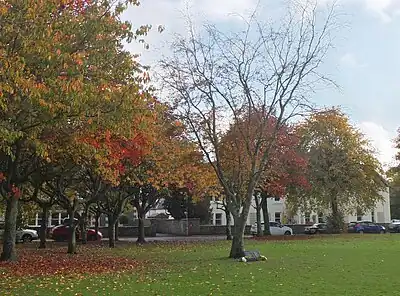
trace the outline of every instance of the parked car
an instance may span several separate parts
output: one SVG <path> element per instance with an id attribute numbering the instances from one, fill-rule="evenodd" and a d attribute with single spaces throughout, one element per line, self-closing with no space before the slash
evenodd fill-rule
<path id="1" fill-rule="evenodd" d="M 327 233 L 328 229 L 327 224 L 325 223 L 316 223 L 311 226 L 309 226 L 305 227 L 304 232 L 305 234 L 309 234 L 311 235 L 316 234 L 320 234 Z"/>
<path id="2" fill-rule="evenodd" d="M 68 225 L 58 225 L 51 229 L 49 233 L 50 238 L 55 240 L 56 241 L 64 241 L 68 240 L 69 235 L 70 231 L 70 226 Z M 87 239 L 88 241 L 92 241 L 101 240 L 103 236 L 101 232 L 97 232 L 93 229 L 87 229 Z M 77 229 L 76 232 L 76 239 L 79 240 L 81 239 L 81 235 L 79 229 Z"/>
<path id="3" fill-rule="evenodd" d="M 271 235 L 293 235 L 293 231 L 292 228 L 283 225 L 277 222 L 269 222 Z M 257 234 L 257 222 L 256 222 L 252 225 L 251 229 L 251 233 L 254 235 Z M 264 228 L 264 222 L 261 222 L 261 226 L 263 230 Z"/>
<path id="4" fill-rule="evenodd" d="M 30 242 L 39 238 L 38 234 L 36 230 L 22 228 L 18 228 L 16 234 L 16 242 L 21 242 L 25 243 L 26 242 Z M 0 224 L 0 241 L 3 237 L 4 233 L 4 224 Z"/>
<path id="5" fill-rule="evenodd" d="M 392 221 L 392 222 L 388 227 L 388 231 L 392 233 L 400 233 L 400 221 Z"/>
<path id="6" fill-rule="evenodd" d="M 385 227 L 370 221 L 361 221 L 357 222 L 350 222 L 348 226 L 348 232 L 353 233 L 361 233 L 359 234 L 366 233 L 382 233 L 380 234 L 386 233 L 386 229 Z"/>

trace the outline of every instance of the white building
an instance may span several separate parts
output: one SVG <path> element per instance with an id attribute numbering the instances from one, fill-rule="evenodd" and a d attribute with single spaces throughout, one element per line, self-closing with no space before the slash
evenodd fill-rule
<path id="1" fill-rule="evenodd" d="M 285 204 L 284 199 L 276 198 L 270 198 L 268 201 L 268 209 L 270 221 L 280 222 L 286 224 L 308 224 L 324 222 L 326 215 L 329 210 L 327 209 L 326 213 L 317 213 L 313 212 L 309 213 L 299 213 L 293 217 L 287 217 L 285 213 Z M 366 213 L 362 213 L 345 216 L 345 221 L 346 223 L 354 221 L 370 221 L 378 223 L 391 223 L 389 186 L 386 191 L 381 192 L 383 199 L 382 201 L 377 203 L 373 211 Z M 221 208 L 221 201 L 211 201 L 212 214 L 211 223 L 214 225 L 226 225 L 226 220 L 225 213 Z M 252 203 L 247 221 L 247 225 L 253 225 L 256 220 L 256 211 L 254 201 Z M 232 222 L 233 224 L 233 217 Z"/>
<path id="2" fill-rule="evenodd" d="M 68 214 L 65 210 L 56 208 L 51 210 L 50 209 L 48 219 L 48 224 L 47 222 L 48 227 L 53 227 L 62 224 L 64 219 L 69 218 Z M 169 219 L 173 219 L 164 208 L 162 200 L 147 212 L 145 218 L 155 217 L 160 214 L 166 215 Z M 42 212 L 39 211 L 32 216 L 28 221 L 28 227 L 40 227 L 43 215 L 42 216 Z M 133 210 L 126 214 L 132 219 L 138 219 L 137 211 L 134 207 Z M 105 214 L 104 219 L 100 219 L 99 222 L 100 227 L 108 226 L 108 220 Z M 94 227 L 94 219 L 89 218 L 90 227 Z M 1 215 L 0 220 L 1 222 Z"/>
<path id="3" fill-rule="evenodd" d="M 279 198 L 269 198 L 268 201 L 268 205 L 269 215 L 270 221 L 274 221 L 281 222 L 283 217 L 285 206 L 283 199 Z M 211 216 L 211 224 L 216 225 L 226 225 L 226 218 L 225 213 L 221 207 L 221 201 L 211 201 L 211 207 L 212 211 Z M 254 200 L 252 203 L 247 221 L 247 225 L 253 225 L 256 221 L 256 210 Z M 231 219 L 233 225 L 233 216 Z"/>

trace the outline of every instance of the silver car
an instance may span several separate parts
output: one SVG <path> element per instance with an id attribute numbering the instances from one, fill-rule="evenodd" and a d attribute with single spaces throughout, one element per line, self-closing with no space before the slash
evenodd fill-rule
<path id="1" fill-rule="evenodd" d="M 26 242 L 30 242 L 39 238 L 38 234 L 36 230 L 20 228 L 21 229 L 17 229 L 16 236 L 16 242 L 21 242 L 25 243 Z M 0 240 L 2 240 L 4 232 L 4 224 L 0 224 Z"/>
<path id="2" fill-rule="evenodd" d="M 278 222 L 269 222 L 271 235 L 293 235 L 293 231 L 290 227 L 282 225 Z M 257 235 L 257 222 L 255 222 L 251 227 L 251 234 L 255 235 L 256 233 Z M 264 228 L 264 222 L 261 222 L 261 226 L 263 230 Z"/>

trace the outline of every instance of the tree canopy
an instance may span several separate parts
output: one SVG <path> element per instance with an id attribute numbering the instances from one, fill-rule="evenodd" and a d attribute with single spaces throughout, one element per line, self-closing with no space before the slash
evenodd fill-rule
<path id="1" fill-rule="evenodd" d="M 377 202 L 382 199 L 381 191 L 386 189 L 386 183 L 383 178 L 383 170 L 373 151 L 369 142 L 362 133 L 351 125 L 347 116 L 338 109 L 334 108 L 317 112 L 298 126 L 297 132 L 301 140 L 301 147 L 309 159 L 307 172 L 307 176 L 311 185 L 311 191 L 304 193 L 297 192 L 289 195 L 288 201 L 298 209 L 305 211 L 314 210 L 323 211 L 327 208 L 331 209 L 333 216 L 342 213 L 354 213 L 358 211 L 365 211 L 373 208 Z"/>

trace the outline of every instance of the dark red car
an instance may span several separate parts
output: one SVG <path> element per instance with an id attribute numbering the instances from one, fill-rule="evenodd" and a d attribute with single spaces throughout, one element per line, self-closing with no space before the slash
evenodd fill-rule
<path id="1" fill-rule="evenodd" d="M 69 235 L 70 231 L 70 226 L 68 225 L 58 225 L 51 229 L 49 234 L 50 238 L 54 239 L 56 241 L 64 241 L 68 240 Z M 93 229 L 87 229 L 87 239 L 88 241 L 92 241 L 101 240 L 103 236 L 101 232 L 95 233 L 97 232 Z M 76 230 L 76 239 L 79 240 L 81 239 L 81 235 L 78 227 Z"/>

